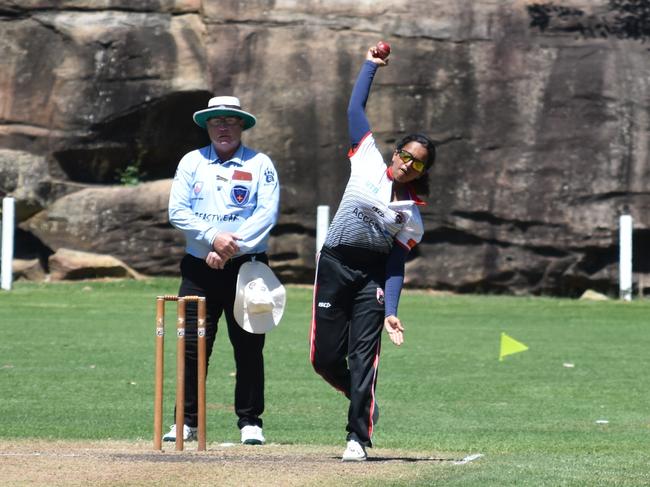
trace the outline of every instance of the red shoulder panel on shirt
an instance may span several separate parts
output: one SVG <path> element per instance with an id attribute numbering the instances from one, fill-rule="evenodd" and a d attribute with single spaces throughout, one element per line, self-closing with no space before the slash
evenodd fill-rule
<path id="1" fill-rule="evenodd" d="M 358 149 L 362 144 L 365 139 L 372 133 L 369 130 L 362 138 L 357 145 L 349 149 L 348 154 L 348 158 L 350 158 L 356 153 Z"/>

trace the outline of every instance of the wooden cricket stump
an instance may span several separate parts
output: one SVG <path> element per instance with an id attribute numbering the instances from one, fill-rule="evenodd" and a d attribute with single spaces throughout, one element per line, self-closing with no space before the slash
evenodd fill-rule
<path id="1" fill-rule="evenodd" d="M 155 450 L 162 450 L 162 434 L 164 363 L 165 307 L 167 301 L 177 302 L 177 316 L 176 333 L 177 337 L 176 356 L 176 439 L 175 446 L 177 451 L 182 451 L 184 447 L 183 431 L 184 425 L 185 367 L 185 336 L 186 302 L 197 302 L 198 311 L 197 324 L 197 337 L 198 355 L 197 359 L 198 393 L 197 401 L 198 405 L 198 451 L 206 451 L 206 382 L 207 368 L 206 345 L 206 297 L 194 296 L 187 296 L 181 297 L 170 295 L 156 296 L 155 363 L 154 422 L 153 442 Z"/>

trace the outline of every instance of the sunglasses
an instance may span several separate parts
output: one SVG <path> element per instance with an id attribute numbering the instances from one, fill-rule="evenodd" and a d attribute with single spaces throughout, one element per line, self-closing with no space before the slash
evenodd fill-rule
<path id="1" fill-rule="evenodd" d="M 207 120 L 207 124 L 213 127 L 226 126 L 232 127 L 240 124 L 241 120 L 239 117 L 234 117 L 217 117 L 211 118 Z"/>
<path id="2" fill-rule="evenodd" d="M 411 166 L 415 171 L 419 172 L 423 172 L 426 165 L 424 161 L 417 159 L 411 154 L 407 151 L 403 149 L 396 151 L 398 156 L 405 164 L 412 163 Z"/>

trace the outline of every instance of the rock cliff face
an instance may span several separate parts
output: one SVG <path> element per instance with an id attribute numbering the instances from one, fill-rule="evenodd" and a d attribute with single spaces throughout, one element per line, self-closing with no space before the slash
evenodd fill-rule
<path id="1" fill-rule="evenodd" d="M 440 142 L 437 164 L 429 175 L 430 194 L 424 212 L 426 234 L 407 265 L 407 282 L 412 286 L 471 292 L 575 295 L 590 287 L 613 295 L 618 287 L 618 215 L 627 210 L 634 216 L 635 272 L 642 277 L 650 273 L 650 190 L 648 139 L 650 127 L 650 63 L 644 35 L 621 35 L 620 15 L 608 0 L 562 2 L 563 10 L 521 0 L 302 1 L 276 0 L 168 0 L 131 2 L 124 0 L 0 0 L 0 195 L 14 195 L 18 201 L 17 257 L 34 259 L 63 248 L 113 255 L 144 274 L 174 274 L 182 251 L 182 236 L 165 222 L 169 180 L 182 154 L 208 141 L 191 119 L 192 112 L 205 107 L 211 94 L 235 94 L 260 120 L 243 142 L 272 156 L 282 180 L 281 216 L 270 243 L 271 264 L 285 282 L 309 282 L 313 279 L 316 206 L 328 203 L 334 212 L 348 177 L 346 104 L 366 48 L 383 38 L 394 48 L 390 65 L 378 72 L 367 107 L 375 136 L 388 156 L 395 139 L 415 130 L 428 133 Z M 601 29 L 608 22 L 618 22 L 619 31 Z M 142 181 L 135 187 L 121 186 L 128 178 Z"/>

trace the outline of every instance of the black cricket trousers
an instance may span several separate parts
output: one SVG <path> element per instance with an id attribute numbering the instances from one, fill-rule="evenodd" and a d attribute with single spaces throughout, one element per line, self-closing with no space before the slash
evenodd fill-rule
<path id="1" fill-rule="evenodd" d="M 206 297 L 206 349 L 208 366 L 218 328 L 218 322 L 221 316 L 225 312 L 229 338 L 233 348 L 236 367 L 235 404 L 235 411 L 240 429 L 247 425 L 262 426 L 260 415 L 264 412 L 264 372 L 263 349 L 265 341 L 265 334 L 252 334 L 242 329 L 237 323 L 233 314 L 233 309 L 238 271 L 242 264 L 254 259 L 268 264 L 267 254 L 249 254 L 230 260 L 222 270 L 211 269 L 203 260 L 187 254 L 181 261 L 181 281 L 179 296 L 193 295 Z M 197 304 L 189 301 L 186 306 L 185 410 L 185 424 L 196 428 L 198 420 L 197 396 L 198 392 L 197 363 Z"/>
<path id="2" fill-rule="evenodd" d="M 347 440 L 353 439 L 366 446 L 372 446 L 373 413 L 376 406 L 375 394 L 385 307 L 383 289 L 385 278 L 385 255 L 364 250 L 323 248 L 318 259 L 314 292 L 312 325 L 310 339 L 310 359 L 315 371 L 350 400 L 347 427 Z"/>

